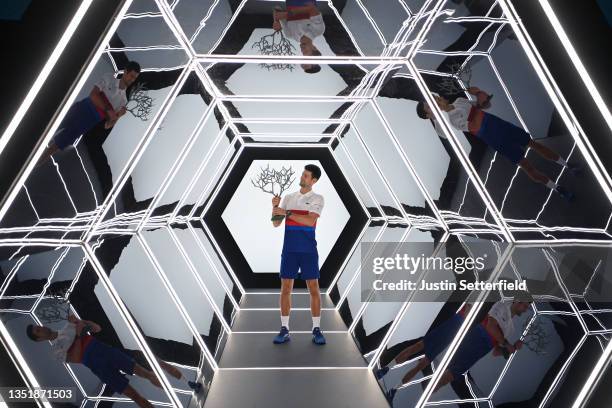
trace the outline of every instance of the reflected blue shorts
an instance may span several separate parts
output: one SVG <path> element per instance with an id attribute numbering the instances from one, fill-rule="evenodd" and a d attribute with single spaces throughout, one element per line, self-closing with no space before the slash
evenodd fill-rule
<path id="1" fill-rule="evenodd" d="M 103 119 L 96 109 L 91 99 L 88 97 L 73 104 L 59 126 L 58 131 L 54 136 L 54 142 L 57 147 L 62 150 L 74 143 L 80 136 L 88 132 L 92 129 Z"/>
<path id="2" fill-rule="evenodd" d="M 483 120 L 477 136 L 493 149 L 511 161 L 512 163 L 517 164 L 524 158 L 527 145 L 532 138 L 525 130 L 490 113 L 484 112 Z"/>
<path id="3" fill-rule="evenodd" d="M 129 383 L 129 380 L 120 371 L 127 374 L 133 375 L 135 363 L 134 359 L 120 350 L 98 341 L 94 337 L 88 345 L 83 355 L 82 362 L 87 367 L 104 383 L 114 392 L 122 394 Z"/>
<path id="4" fill-rule="evenodd" d="M 316 0 L 286 0 L 286 6 L 289 7 L 295 7 L 311 5 L 312 4 L 316 5 Z"/>
<path id="5" fill-rule="evenodd" d="M 319 279 L 320 275 L 319 267 L 318 263 L 319 261 L 317 252 L 286 252 L 281 255 L 280 277 L 283 278 L 293 279 L 300 278 L 304 280 Z M 300 273 L 298 276 L 298 270 Z"/>
<path id="6" fill-rule="evenodd" d="M 453 374 L 456 379 L 464 373 L 481 358 L 490 352 L 494 345 L 485 329 L 481 324 L 477 324 L 469 329 L 452 359 L 448 367 L 449 371 Z M 427 358 L 432 361 L 443 351 L 447 348 L 457 333 L 464 320 L 461 315 L 455 314 L 452 318 L 444 322 L 426 334 L 423 340 L 424 344 L 424 352 Z"/>

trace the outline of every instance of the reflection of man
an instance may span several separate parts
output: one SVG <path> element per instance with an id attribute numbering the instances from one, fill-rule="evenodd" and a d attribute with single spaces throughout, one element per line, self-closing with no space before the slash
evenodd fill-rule
<path id="1" fill-rule="evenodd" d="M 441 110 L 447 112 L 452 126 L 461 131 L 468 132 L 477 137 L 516 165 L 520 166 L 534 182 L 540 183 L 557 192 L 562 198 L 571 200 L 574 195 L 562 186 L 558 185 L 540 171 L 524 157 L 526 148 L 529 147 L 545 159 L 555 162 L 577 174 L 579 169 L 575 166 L 567 163 L 559 154 L 531 138 L 530 134 L 523 129 L 483 110 L 490 108 L 490 96 L 476 87 L 470 87 L 467 92 L 477 97 L 478 101 L 475 105 L 466 98 L 457 98 L 451 105 L 446 99 L 435 96 L 436 100 Z M 433 119 L 433 114 L 429 106 L 423 102 L 419 102 L 417 109 L 418 116 L 423 119 Z M 436 130 L 441 136 L 441 131 L 434 119 Z"/>
<path id="2" fill-rule="evenodd" d="M 483 321 L 471 327 L 468 331 L 436 387 L 434 391 L 458 378 L 493 349 L 493 354 L 497 356 L 507 353 L 512 353 L 521 348 L 523 344 L 519 339 L 512 345 L 506 340 L 514 331 L 513 317 L 521 315 L 529 309 L 530 304 L 533 300 L 530 294 L 526 292 L 519 292 L 512 302 L 506 301 L 499 301 L 494 304 Z M 457 333 L 464 320 L 465 315 L 469 312 L 470 305 L 466 304 L 458 313 L 426 334 L 422 340 L 406 348 L 395 357 L 396 364 L 400 364 L 409 360 L 412 355 L 423 351 L 425 356 L 421 358 L 416 366 L 406 373 L 402 380 L 402 385 L 408 382 L 419 372 L 429 365 L 441 352 L 447 348 Z M 376 375 L 379 380 L 389 372 L 389 366 L 385 366 L 376 371 Z M 392 400 L 398 388 L 391 388 L 386 395 Z"/>
<path id="3" fill-rule="evenodd" d="M 102 327 L 93 322 L 79 319 L 72 315 L 70 315 L 67 323 L 60 331 L 56 332 L 45 326 L 28 325 L 26 331 L 29 338 L 34 341 L 50 340 L 54 357 L 62 362 L 80 363 L 86 366 L 112 391 L 127 396 L 141 407 L 154 407 L 151 403 L 143 397 L 130 385 L 128 379 L 120 372 L 145 378 L 158 387 L 162 387 L 154 373 L 137 364 L 133 358 L 119 350 L 99 341 L 87 332 L 99 333 Z M 182 373 L 175 367 L 165 362 L 158 360 L 161 367 L 177 379 L 182 379 Z M 189 386 L 195 390 L 199 390 L 202 384 L 189 381 Z"/>
<path id="4" fill-rule="evenodd" d="M 321 56 L 320 51 L 314 46 L 313 42 L 314 38 L 323 34 L 325 30 L 325 25 L 321 14 L 316 6 L 316 0 L 286 0 L 286 11 L 276 8 L 273 13 L 274 22 L 273 25 L 274 30 L 278 31 L 282 29 L 284 35 L 299 42 L 303 56 Z M 320 65 L 314 64 L 302 64 L 301 67 L 307 73 L 318 73 L 321 69 Z"/>
<path id="5" fill-rule="evenodd" d="M 126 90 L 138 78 L 140 71 L 140 67 L 138 63 L 131 61 L 126 65 L 124 73 L 120 79 L 115 78 L 111 73 L 104 75 L 100 81 L 95 85 L 88 97 L 73 104 L 59 126 L 58 131 L 54 136 L 53 140 L 41 157 L 39 164 L 46 162 L 57 150 L 63 150 L 71 145 L 82 135 L 90 131 L 101 121 L 105 121 L 105 128 L 109 130 L 126 112 L 127 99 Z"/>
<path id="6" fill-rule="evenodd" d="M 313 343 L 321 345 L 326 342 L 320 328 L 321 301 L 318 280 L 320 275 L 319 271 L 317 245 L 315 234 L 316 224 L 324 205 L 323 196 L 312 192 L 312 186 L 321 178 L 321 171 L 318 166 L 310 164 L 305 167 L 300 179 L 300 190 L 285 196 L 279 207 L 280 197 L 276 196 L 272 199 L 273 209 L 273 215 L 285 215 L 285 230 L 280 269 L 281 287 L 280 301 L 281 317 L 281 329 L 279 333 L 274 339 L 275 344 L 285 343 L 290 340 L 289 331 L 289 318 L 291 303 L 291 295 L 294 279 L 298 277 L 298 269 L 301 274 L 301 278 L 305 280 L 310 294 L 310 303 L 313 325 Z M 283 220 L 273 221 L 274 227 L 278 227 Z"/>

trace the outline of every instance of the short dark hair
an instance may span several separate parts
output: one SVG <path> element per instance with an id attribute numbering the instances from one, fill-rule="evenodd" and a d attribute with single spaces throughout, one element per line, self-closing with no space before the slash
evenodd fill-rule
<path id="1" fill-rule="evenodd" d="M 416 109 L 417 113 L 417 115 L 422 119 L 428 119 L 428 114 L 425 109 L 425 102 L 423 101 L 418 102 Z"/>
<path id="2" fill-rule="evenodd" d="M 306 69 L 304 69 L 304 72 L 311 74 L 317 73 L 321 71 L 321 66 L 317 64 L 313 65 L 311 65 L 310 68 Z"/>
<path id="3" fill-rule="evenodd" d="M 321 66 L 317 64 L 312 64 L 310 68 L 304 70 L 304 72 L 311 74 L 321 71 Z M 313 50 L 311 56 L 320 56 L 322 55 L 320 51 L 317 48 L 313 47 Z"/>
<path id="4" fill-rule="evenodd" d="M 312 178 L 317 178 L 315 179 L 319 180 L 321 176 L 321 170 L 317 165 L 311 164 L 307 164 L 304 169 L 310 172 L 312 176 Z"/>
<path id="5" fill-rule="evenodd" d="M 34 334 L 34 325 L 30 324 L 29 324 L 26 329 L 26 333 L 29 338 L 34 341 L 38 341 L 38 337 Z"/>
<path id="6" fill-rule="evenodd" d="M 125 67 L 124 72 L 126 73 L 132 71 L 139 73 L 141 72 L 141 69 L 140 64 L 134 61 L 129 61 Z"/>

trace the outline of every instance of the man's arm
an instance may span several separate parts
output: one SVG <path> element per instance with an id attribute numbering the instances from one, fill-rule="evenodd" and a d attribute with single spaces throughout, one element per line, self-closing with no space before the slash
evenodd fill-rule
<path id="1" fill-rule="evenodd" d="M 79 359 L 81 355 L 81 343 L 78 337 L 76 337 L 66 354 L 66 362 L 71 362 L 76 363 L 80 362 Z"/>
<path id="2" fill-rule="evenodd" d="M 491 106 L 490 99 L 490 95 L 476 87 L 471 87 L 467 89 L 467 92 L 477 97 L 477 105 L 482 109 L 487 109 Z"/>
<path id="3" fill-rule="evenodd" d="M 86 326 L 90 326 L 91 327 L 93 332 L 95 333 L 99 333 L 101 330 L 101 326 L 98 324 L 94 322 L 86 320 L 82 320 L 82 321 Z"/>
<path id="4" fill-rule="evenodd" d="M 496 320 L 492 316 L 488 316 L 486 329 L 489 334 L 494 338 L 500 347 L 505 348 L 512 354 L 515 350 L 515 349 L 505 338 Z"/>
<path id="5" fill-rule="evenodd" d="M 317 218 L 319 217 L 319 214 L 310 211 L 307 215 L 296 214 L 292 213 L 289 217 L 286 217 L 286 219 L 290 219 L 299 223 L 309 226 L 314 226 Z M 286 215 L 286 210 L 280 207 L 276 207 L 273 211 L 273 215 Z"/>

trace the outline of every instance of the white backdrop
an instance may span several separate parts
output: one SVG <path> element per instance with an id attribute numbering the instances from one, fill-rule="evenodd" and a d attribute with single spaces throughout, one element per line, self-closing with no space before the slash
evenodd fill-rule
<path id="1" fill-rule="evenodd" d="M 329 178 L 318 161 L 290 160 L 256 160 L 252 164 L 231 199 L 223 213 L 222 218 L 228 227 L 250 266 L 254 272 L 278 272 L 284 234 L 284 224 L 277 228 L 273 227 L 270 220 L 272 208 L 271 201 L 272 195 L 263 192 L 252 185 L 251 180 L 259 174 L 261 167 L 265 168 L 269 163 L 271 168 L 280 170 L 282 166 L 287 167 L 291 166 L 295 172 L 295 181 L 286 193 L 291 193 L 299 190 L 299 179 L 305 165 L 311 163 L 318 165 L 322 170 L 322 177 L 313 187 L 313 191 L 324 196 L 325 204 L 321 216 L 317 223 L 316 234 L 320 265 L 322 265 L 347 222 L 350 216 Z"/>

